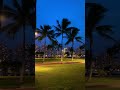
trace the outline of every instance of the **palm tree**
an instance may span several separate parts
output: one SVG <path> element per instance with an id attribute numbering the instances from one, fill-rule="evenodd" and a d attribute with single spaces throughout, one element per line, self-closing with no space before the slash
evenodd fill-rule
<path id="1" fill-rule="evenodd" d="M 72 23 L 68 20 L 69 19 L 63 18 L 62 21 L 61 25 L 60 23 L 57 19 L 57 26 L 54 26 L 57 32 L 56 33 L 56 37 L 62 36 L 61 39 L 61 45 L 62 43 L 61 52 L 61 61 L 63 61 L 63 52 L 62 54 L 63 46 L 63 41 L 64 35 L 69 28 L 68 26 Z"/>
<path id="2" fill-rule="evenodd" d="M 43 26 L 39 26 L 41 27 L 36 29 L 39 31 L 37 32 L 41 35 L 36 38 L 39 42 L 40 41 L 44 39 L 44 48 L 45 48 L 44 52 L 43 63 L 45 61 L 46 49 L 46 43 L 47 37 L 50 41 L 54 41 L 55 37 L 54 36 L 54 30 L 51 30 L 51 27 L 49 25 L 45 25 Z"/>
<path id="3" fill-rule="evenodd" d="M 90 55 L 89 61 L 90 65 L 89 63 L 89 70 L 90 68 L 89 73 L 88 80 L 91 79 L 92 73 L 93 60 L 91 59 L 93 59 L 92 52 L 93 38 L 93 32 L 94 32 L 102 36 L 103 37 L 107 38 L 108 40 L 108 38 L 113 40 L 115 41 L 110 35 L 110 34 L 112 31 L 112 26 L 108 25 L 99 25 L 99 23 L 103 18 L 105 15 L 104 15 L 107 10 L 107 9 L 102 6 L 102 5 L 94 3 L 86 3 L 86 10 L 87 8 L 86 12 L 87 10 L 86 14 L 87 12 L 86 17 L 86 39 L 88 39 L 90 43 L 89 44 L 89 57 Z"/>
<path id="4" fill-rule="evenodd" d="M 2 31 L 6 32 L 8 34 L 13 37 L 14 37 L 17 32 L 19 32 L 19 30 L 23 30 L 23 57 L 22 66 L 20 74 L 21 74 L 20 77 L 21 75 L 20 79 L 20 82 L 23 82 L 24 71 L 25 67 L 25 34 L 26 26 L 32 26 L 34 32 L 35 28 L 35 24 L 32 22 L 35 22 L 35 7 L 34 9 L 35 5 L 35 0 L 29 0 L 29 4 L 27 0 L 20 0 L 22 1 L 20 5 L 20 1 L 19 3 L 18 0 L 12 0 L 12 6 L 4 6 L 4 10 L 3 12 L 7 14 L 10 14 L 12 18 L 13 22 L 12 20 L 12 23 L 7 24 L 6 26 L 2 27 Z"/>
<path id="5" fill-rule="evenodd" d="M 73 27 L 72 26 L 70 30 L 67 30 L 66 37 L 68 39 L 66 43 L 64 44 L 66 45 L 70 43 L 72 43 L 72 61 L 73 59 L 74 44 L 75 40 L 82 43 L 81 38 L 82 37 L 78 36 L 79 30 L 78 28 Z"/>
<path id="6" fill-rule="evenodd" d="M 0 28 L 2 24 L 2 11 L 1 13 L 2 10 L 1 9 L 3 9 L 3 0 L 1 0 L 0 6 Z"/>

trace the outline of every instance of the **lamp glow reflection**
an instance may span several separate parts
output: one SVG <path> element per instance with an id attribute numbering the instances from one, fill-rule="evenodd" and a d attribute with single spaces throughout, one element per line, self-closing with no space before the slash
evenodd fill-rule
<path id="1" fill-rule="evenodd" d="M 0 21 L 2 22 L 6 20 L 6 19 L 5 15 L 0 15 Z"/>
<path id="2" fill-rule="evenodd" d="M 39 34 L 38 31 L 35 31 L 35 37 L 38 37 Z"/>
<path id="3" fill-rule="evenodd" d="M 35 66 L 35 71 L 38 72 L 42 72 L 51 71 L 53 69 L 49 67 L 45 67 Z"/>
<path id="4" fill-rule="evenodd" d="M 38 34 L 38 32 L 35 32 L 35 36 L 39 35 Z"/>

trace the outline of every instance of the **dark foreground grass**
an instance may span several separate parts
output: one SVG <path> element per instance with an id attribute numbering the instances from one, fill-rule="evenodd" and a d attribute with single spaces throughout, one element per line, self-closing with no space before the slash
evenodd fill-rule
<path id="1" fill-rule="evenodd" d="M 44 65 L 36 66 L 36 84 L 37 90 L 83 90 L 85 89 L 85 85 L 84 70 L 85 72 L 84 68 L 84 64 L 58 64 L 54 65 Z"/>
<path id="2" fill-rule="evenodd" d="M 86 90 L 120 90 L 120 77 L 98 77 L 100 78 L 96 77 L 93 77 L 90 81 L 86 83 Z"/>
<path id="3" fill-rule="evenodd" d="M 28 76 L 24 77 L 24 81 L 25 82 L 21 83 L 18 81 L 20 80 L 18 76 L 0 76 L 0 89 L 4 89 L 7 88 L 5 89 L 10 88 L 14 88 L 27 87 L 34 87 L 35 86 L 34 81 L 34 77 L 32 76 Z"/>

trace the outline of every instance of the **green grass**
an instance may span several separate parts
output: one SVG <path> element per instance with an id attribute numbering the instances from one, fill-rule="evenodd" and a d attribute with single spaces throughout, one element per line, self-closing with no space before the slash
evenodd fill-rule
<path id="1" fill-rule="evenodd" d="M 36 66 L 36 86 L 38 90 L 83 90 L 85 89 L 85 85 L 84 70 L 85 72 L 84 68 L 84 64 L 57 64 L 53 65 L 46 65 Z"/>
<path id="2" fill-rule="evenodd" d="M 20 82 L 19 84 L 17 81 L 18 78 L 14 77 L 5 76 L 7 77 L 3 76 L 5 77 L 0 77 L 0 88 L 15 88 L 20 86 Z"/>
<path id="3" fill-rule="evenodd" d="M 34 77 L 30 76 L 28 76 L 24 77 L 24 82 L 21 84 L 19 81 L 19 77 L 17 76 L 0 76 L 0 89 L 3 88 L 13 88 L 26 87 L 34 87 L 35 86 L 34 83 Z"/>
<path id="4" fill-rule="evenodd" d="M 44 65 L 36 66 L 36 86 L 38 89 L 39 90 L 83 90 L 85 89 L 85 85 L 84 70 L 85 72 L 84 68 L 84 64 L 76 63 L 72 64 L 60 64 Z M 14 88 L 22 86 L 23 87 L 29 87 L 34 86 L 34 77 L 25 77 L 24 79 L 24 83 L 22 84 L 19 83 L 19 77 L 11 76 L 5 76 L 7 77 L 3 76 L 5 77 L 0 77 L 0 88 Z M 73 62 L 84 62 L 84 60 L 82 59 L 77 60 L 75 59 L 76 60 L 72 61 Z M 46 62 L 48 62 L 50 61 L 48 60 L 52 60 L 50 62 L 51 62 L 57 61 L 52 59 L 51 59 L 47 59 Z M 72 60 L 71 59 L 64 59 L 64 63 L 66 61 L 72 62 L 70 61 Z M 61 60 L 59 59 L 58 59 L 59 62 Z M 37 62 L 38 63 L 41 61 Z M 41 60 L 40 58 L 39 60 Z"/>
<path id="5" fill-rule="evenodd" d="M 86 83 L 86 87 L 87 85 L 86 90 L 120 90 L 120 84 L 119 86 L 120 82 L 120 77 L 92 77 L 92 79 Z"/>

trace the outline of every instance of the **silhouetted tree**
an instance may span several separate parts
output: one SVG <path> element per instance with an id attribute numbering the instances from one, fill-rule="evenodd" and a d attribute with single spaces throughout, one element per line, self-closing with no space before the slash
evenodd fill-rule
<path id="1" fill-rule="evenodd" d="M 56 37 L 62 36 L 61 41 L 62 46 L 61 49 L 61 61 L 63 61 L 63 52 L 62 54 L 63 46 L 63 41 L 64 35 L 69 28 L 69 26 L 71 23 L 68 19 L 64 18 L 63 17 L 61 25 L 60 23 L 57 19 L 57 26 L 54 26 L 56 31 Z"/>
<path id="2" fill-rule="evenodd" d="M 99 23 L 103 18 L 105 16 L 105 12 L 107 12 L 107 9 L 102 6 L 102 5 L 94 3 L 86 3 L 86 12 L 87 10 L 86 15 L 86 22 L 85 20 L 86 24 L 85 22 L 86 27 L 85 25 L 86 29 L 86 39 L 89 39 L 89 56 L 91 57 L 86 59 L 90 59 L 85 63 L 90 63 L 88 67 L 89 67 L 89 74 L 88 79 L 91 79 L 92 73 L 93 59 L 92 61 L 93 57 L 92 49 L 93 41 L 93 32 L 94 32 L 102 36 L 103 37 L 107 38 L 108 40 L 108 38 L 113 40 L 113 39 L 110 34 L 112 31 L 112 26 L 110 25 L 99 25 Z"/>
<path id="3" fill-rule="evenodd" d="M 81 38 L 82 37 L 78 36 L 79 30 L 78 28 L 72 27 L 71 26 L 70 30 L 67 30 L 66 35 L 67 40 L 68 39 L 66 43 L 64 44 L 66 45 L 70 43 L 72 43 L 72 61 L 73 59 L 73 55 L 74 45 L 75 39 L 77 42 L 81 42 L 82 44 Z"/>
<path id="4" fill-rule="evenodd" d="M 39 34 L 41 34 L 36 38 L 39 42 L 40 41 L 44 39 L 45 40 L 44 45 L 45 49 L 44 52 L 44 56 L 43 61 L 45 61 L 46 49 L 46 43 L 47 37 L 50 41 L 54 41 L 55 39 L 54 34 L 54 30 L 51 30 L 51 27 L 48 25 L 43 25 L 45 26 L 40 26 L 40 28 L 37 28 Z"/>
<path id="5" fill-rule="evenodd" d="M 2 31 L 5 32 L 10 36 L 14 37 L 17 32 L 19 32 L 19 30 L 23 30 L 23 56 L 22 56 L 23 58 L 21 70 L 21 75 L 20 73 L 21 79 L 20 77 L 20 82 L 23 82 L 24 71 L 25 63 L 25 34 L 26 28 L 27 26 L 31 26 L 33 29 L 34 32 L 35 28 L 35 23 L 34 25 L 35 19 L 35 0 L 29 0 L 29 2 L 28 4 L 28 0 L 21 0 L 21 4 L 20 2 L 17 1 L 19 0 L 12 0 L 11 3 L 12 1 L 12 6 L 9 6 L 5 5 L 4 8 L 3 12 L 7 14 L 10 14 L 11 18 L 12 16 L 12 21 L 13 22 L 9 23 L 3 27 L 2 26 Z"/>

